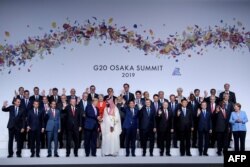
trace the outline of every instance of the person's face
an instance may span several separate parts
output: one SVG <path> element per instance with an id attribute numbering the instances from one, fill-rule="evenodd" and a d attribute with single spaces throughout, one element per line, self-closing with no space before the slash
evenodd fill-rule
<path id="1" fill-rule="evenodd" d="M 20 88 L 19 90 L 19 94 L 22 95 L 24 94 L 24 88 Z"/>
<path id="2" fill-rule="evenodd" d="M 95 87 L 90 87 L 90 91 L 91 93 L 95 93 Z"/>
<path id="3" fill-rule="evenodd" d="M 103 96 L 99 96 L 98 98 L 100 102 L 103 102 L 104 100 Z"/>
<path id="4" fill-rule="evenodd" d="M 71 99 L 70 102 L 71 105 L 74 106 L 76 105 L 76 99 Z"/>
<path id="5" fill-rule="evenodd" d="M 227 92 L 228 90 L 229 92 L 230 86 L 229 84 L 225 84 L 224 87 L 224 88 Z"/>
<path id="6" fill-rule="evenodd" d="M 166 109 L 168 108 L 168 103 L 166 102 L 163 103 L 163 108 Z"/>
<path id="7" fill-rule="evenodd" d="M 43 97 L 43 103 L 46 104 L 48 103 L 48 99 L 45 97 Z"/>
<path id="8" fill-rule="evenodd" d="M 215 91 L 214 89 L 210 91 L 211 95 L 216 95 L 216 89 Z"/>
<path id="9" fill-rule="evenodd" d="M 135 107 L 135 103 L 131 101 L 129 104 L 130 109 L 131 108 L 134 108 Z"/>
<path id="10" fill-rule="evenodd" d="M 207 104 L 206 103 L 202 103 L 201 106 L 202 109 L 206 109 L 207 108 Z"/>
<path id="11" fill-rule="evenodd" d="M 148 99 L 145 104 L 146 104 L 146 107 L 150 107 L 151 105 L 151 103 Z"/>
<path id="12" fill-rule="evenodd" d="M 158 96 L 154 96 L 153 100 L 154 98 L 154 102 L 158 102 L 159 98 Z"/>
<path id="13" fill-rule="evenodd" d="M 185 99 L 182 103 L 181 101 L 182 107 L 186 108 L 188 103 Z"/>
<path id="14" fill-rule="evenodd" d="M 235 111 L 239 111 L 241 109 L 236 105 L 234 105 L 234 109 Z"/>
<path id="15" fill-rule="evenodd" d="M 84 93 L 82 96 L 82 98 L 85 102 L 87 100 L 88 96 L 88 95 Z"/>
<path id="16" fill-rule="evenodd" d="M 52 102 L 51 104 L 51 108 L 54 109 L 56 108 L 56 102 Z"/>
<path id="17" fill-rule="evenodd" d="M 164 93 L 163 92 L 159 92 L 159 94 L 158 94 L 160 99 L 164 99 Z"/>
<path id="18" fill-rule="evenodd" d="M 170 96 L 170 100 L 171 102 L 175 102 L 176 98 L 175 100 L 175 96 Z"/>
<path id="19" fill-rule="evenodd" d="M 199 97 L 200 93 L 200 91 L 198 90 L 196 91 L 195 92 L 195 96 L 198 97 Z"/>
<path id="20" fill-rule="evenodd" d="M 229 99 L 229 95 L 225 95 L 224 98 L 225 101 L 228 101 Z"/>
<path id="21" fill-rule="evenodd" d="M 223 109 L 225 109 L 225 103 L 224 102 L 220 104 L 222 105 L 220 107 Z"/>
<path id="22" fill-rule="evenodd" d="M 184 91 L 181 90 L 177 90 L 177 92 L 178 96 L 182 96 L 182 92 Z"/>
<path id="23" fill-rule="evenodd" d="M 20 99 L 17 99 L 15 102 L 15 106 L 19 107 L 21 102 Z"/>
<path id="24" fill-rule="evenodd" d="M 193 101 L 194 101 L 195 98 L 194 95 L 190 95 L 190 100 Z"/>
<path id="25" fill-rule="evenodd" d="M 38 108 L 39 107 L 39 103 L 38 102 L 34 102 L 33 105 L 34 108 Z"/>
<path id="26" fill-rule="evenodd" d="M 144 96 L 146 99 L 149 99 L 149 94 L 150 93 L 146 92 L 145 91 Z"/>
<path id="27" fill-rule="evenodd" d="M 213 96 L 210 97 L 210 102 L 213 103 L 215 102 L 215 97 Z"/>
<path id="28" fill-rule="evenodd" d="M 97 106 L 98 102 L 98 101 L 95 100 L 91 103 L 95 106 Z"/>
<path id="29" fill-rule="evenodd" d="M 24 95 L 27 100 L 29 97 L 29 92 L 25 92 Z"/>
<path id="30" fill-rule="evenodd" d="M 129 86 L 128 85 L 124 85 L 124 88 L 125 92 L 129 92 Z"/>
<path id="31" fill-rule="evenodd" d="M 58 95 L 58 91 L 57 90 L 53 90 L 53 95 L 56 96 Z"/>
<path id="32" fill-rule="evenodd" d="M 113 90 L 112 89 L 108 89 L 108 95 L 113 95 Z"/>
<path id="33" fill-rule="evenodd" d="M 66 101 L 66 96 L 61 96 L 61 101 L 64 102 Z"/>
<path id="34" fill-rule="evenodd" d="M 136 93 L 136 98 L 139 99 L 141 98 L 141 94 L 140 93 Z"/>
<path id="35" fill-rule="evenodd" d="M 76 91 L 74 90 L 76 89 L 71 89 L 70 94 L 72 95 L 70 96 L 75 96 Z"/>
<path id="36" fill-rule="evenodd" d="M 35 90 L 34 88 L 34 93 L 35 95 L 39 95 L 39 89 L 37 87 Z"/>

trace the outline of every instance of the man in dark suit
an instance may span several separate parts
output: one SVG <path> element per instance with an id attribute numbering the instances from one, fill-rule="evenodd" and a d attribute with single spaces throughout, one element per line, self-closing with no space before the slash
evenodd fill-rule
<path id="1" fill-rule="evenodd" d="M 191 111 L 187 107 L 188 102 L 187 101 L 186 99 L 182 99 L 181 102 L 182 107 L 177 111 L 176 115 L 177 119 L 176 118 L 177 123 L 177 127 L 179 131 L 180 135 L 180 152 L 181 156 L 184 156 L 186 152 L 187 157 L 188 156 L 192 156 L 190 152 L 190 141 L 191 131 L 193 131 L 193 116 Z"/>
<path id="2" fill-rule="evenodd" d="M 161 107 L 162 103 L 159 102 L 159 98 L 158 94 L 154 94 L 153 97 L 153 102 L 151 104 L 155 111 L 157 112 Z"/>
<path id="3" fill-rule="evenodd" d="M 199 106 L 200 108 L 200 103 L 196 100 L 194 94 L 190 94 L 190 98 L 189 96 L 190 102 L 189 100 L 187 108 L 191 111 L 193 118 L 193 124 L 194 130 L 192 132 L 192 146 L 193 148 L 197 148 L 197 143 L 198 123 L 197 113 Z"/>
<path id="4" fill-rule="evenodd" d="M 61 127 L 60 132 L 58 137 L 60 148 L 63 148 L 64 146 L 63 140 L 65 135 L 66 129 L 66 108 L 68 105 L 66 95 L 62 95 L 61 98 L 61 103 L 60 101 L 57 105 L 57 110 L 58 108 L 60 112 L 61 122 Z"/>
<path id="5" fill-rule="evenodd" d="M 208 112 L 212 113 L 211 114 L 212 128 L 212 132 L 209 137 L 209 144 L 211 148 L 214 148 L 216 140 L 216 133 L 215 129 L 216 125 L 216 121 L 215 114 L 214 115 L 216 107 L 218 104 L 216 102 L 216 98 L 217 100 L 216 96 L 211 95 L 210 98 L 209 102 L 207 104 L 207 108 Z"/>
<path id="6" fill-rule="evenodd" d="M 92 103 L 92 99 L 94 98 L 98 98 L 98 94 L 96 94 L 96 87 L 93 85 L 91 85 L 90 88 L 90 93 L 88 94 L 87 101 L 90 103 Z"/>
<path id="7" fill-rule="evenodd" d="M 34 100 L 35 101 L 39 101 L 39 105 L 41 105 L 42 101 L 42 97 L 44 96 L 39 95 L 39 88 L 38 87 L 34 87 L 33 92 L 34 90 L 34 95 L 30 96 L 30 99 L 29 99 L 33 105 Z"/>
<path id="8" fill-rule="evenodd" d="M 166 142 L 166 154 L 167 156 L 171 156 L 170 152 L 171 138 L 171 132 L 173 132 L 173 113 L 169 110 L 168 109 L 168 102 L 163 102 L 161 109 L 159 109 L 156 113 L 157 134 L 157 138 L 159 138 L 159 140 L 160 156 L 163 156 L 164 150 L 165 140 Z"/>
<path id="9" fill-rule="evenodd" d="M 82 119 L 82 126 L 84 126 L 85 116 L 85 111 L 88 104 L 90 104 L 92 103 L 88 101 L 88 93 L 84 92 L 82 95 L 82 99 L 79 101 L 78 105 L 77 105 L 81 113 Z M 79 149 L 81 146 L 82 138 L 83 134 L 83 130 L 79 132 Z"/>
<path id="10" fill-rule="evenodd" d="M 171 94 L 169 97 L 170 101 L 169 102 L 169 109 L 167 110 L 171 111 L 173 116 L 174 116 L 173 120 L 174 124 L 174 130 L 172 138 L 173 142 L 173 146 L 174 148 L 178 148 L 177 144 L 177 140 L 179 140 L 179 135 L 178 130 L 176 124 L 177 123 L 176 118 L 175 116 L 180 106 L 179 105 L 174 94 Z"/>
<path id="11" fill-rule="evenodd" d="M 210 101 L 210 97 L 213 96 L 215 97 L 215 103 L 218 105 L 220 101 L 220 98 L 216 96 L 216 89 L 212 88 L 211 90 L 210 88 L 210 96 L 206 97 L 205 100 L 207 103 L 207 105 Z"/>
<path id="12" fill-rule="evenodd" d="M 113 95 L 115 94 L 114 93 L 113 88 L 108 88 L 107 91 L 108 95 L 104 96 L 104 101 L 106 101 L 108 99 L 113 98 L 113 102 L 115 103 L 117 97 Z"/>
<path id="13" fill-rule="evenodd" d="M 85 137 L 84 145 L 85 147 L 85 151 L 86 157 L 89 157 L 90 153 L 90 149 L 91 151 L 91 155 L 95 157 L 96 155 L 96 146 L 98 129 L 99 125 L 98 126 L 98 121 L 101 121 L 101 119 L 99 115 L 99 111 L 97 107 L 98 99 L 94 98 L 92 101 L 92 104 L 90 104 L 86 107 L 85 114 L 86 114 L 85 119 L 84 129 L 85 133 L 84 137 Z"/>
<path id="14" fill-rule="evenodd" d="M 236 102 L 236 97 L 235 93 L 229 90 L 230 88 L 230 84 L 226 83 L 225 85 L 224 83 L 224 87 L 225 91 L 221 92 L 219 96 L 221 101 L 223 101 L 224 97 L 224 95 L 225 93 L 229 94 L 229 102 L 233 103 L 234 105 Z"/>
<path id="15" fill-rule="evenodd" d="M 142 97 L 142 92 L 139 90 L 138 89 L 135 93 L 136 98 L 135 99 L 135 107 L 138 111 L 139 110 L 145 105 L 145 101 Z"/>
<path id="16" fill-rule="evenodd" d="M 125 132 L 126 150 L 126 156 L 127 158 L 130 154 L 130 146 L 131 148 L 131 153 L 134 158 L 135 156 L 135 148 L 136 136 L 138 129 L 138 116 L 139 110 L 135 108 L 135 105 L 134 101 L 130 101 L 128 105 L 128 107 L 122 107 L 121 109 L 125 114 L 125 118 L 122 126 Z"/>
<path id="17" fill-rule="evenodd" d="M 24 97 L 25 98 L 21 99 L 21 105 L 23 109 L 24 107 L 25 112 L 24 110 L 25 114 L 25 130 L 27 126 L 27 117 L 28 113 L 33 107 L 33 105 L 31 101 L 30 100 L 30 94 L 28 90 L 25 90 L 24 93 Z M 24 142 L 27 141 L 28 148 L 30 148 L 30 137 L 26 130 L 21 134 L 22 144 L 22 149 L 24 145 Z"/>
<path id="18" fill-rule="evenodd" d="M 203 100 L 202 96 L 201 98 L 200 95 L 200 89 L 194 89 L 194 91 L 195 101 L 198 102 L 199 105 Z"/>
<path id="19" fill-rule="evenodd" d="M 145 106 L 139 111 L 139 126 L 141 143 L 143 151 L 143 152 L 142 156 L 146 156 L 147 141 L 149 140 L 150 144 L 150 150 L 149 148 L 150 156 L 153 156 L 154 141 L 155 137 L 156 127 L 155 115 L 156 111 L 155 110 L 151 105 L 151 102 L 148 98 L 145 102 Z"/>
<path id="20" fill-rule="evenodd" d="M 77 98 L 76 93 L 76 91 L 73 87 L 70 91 L 70 95 L 67 96 L 67 101 L 69 104 L 71 99 L 75 99 L 77 101 L 78 96 Z"/>
<path id="21" fill-rule="evenodd" d="M 83 130 L 82 129 L 82 117 L 80 109 L 76 106 L 76 100 L 75 98 L 71 98 L 70 101 L 70 105 L 69 105 L 65 108 L 66 116 L 66 136 L 67 140 L 66 145 L 66 157 L 70 157 L 71 143 L 73 137 L 74 145 L 74 153 L 75 157 L 78 157 L 79 139 L 79 131 Z"/>
<path id="22" fill-rule="evenodd" d="M 52 91 L 52 95 L 50 95 L 48 99 L 49 100 L 49 104 L 50 103 L 53 101 L 57 102 L 55 103 L 57 104 L 61 102 L 61 98 L 58 94 L 58 89 L 57 88 L 53 88 Z"/>
<path id="23" fill-rule="evenodd" d="M 58 150 L 58 134 L 60 131 L 61 123 L 60 112 L 57 108 L 56 110 L 56 101 L 51 101 L 51 107 L 50 109 L 46 111 L 45 120 L 47 123 L 45 127 L 47 134 L 48 152 L 47 158 L 52 156 L 51 145 L 52 140 L 54 140 L 54 157 L 59 157 L 57 150 Z"/>
<path id="24" fill-rule="evenodd" d="M 217 152 L 218 156 L 221 156 L 222 148 L 224 152 L 228 150 L 228 138 L 230 129 L 229 122 L 229 118 L 230 113 L 225 109 L 225 105 L 224 101 L 221 101 L 219 107 L 216 107 L 215 115 L 216 119 L 216 128 L 215 128 L 217 140 Z"/>
<path id="25" fill-rule="evenodd" d="M 168 102 L 168 100 L 164 98 L 164 91 L 159 91 L 158 93 L 159 101 L 162 105 L 163 102 Z"/>
<path id="26" fill-rule="evenodd" d="M 134 94 L 130 92 L 129 91 L 130 85 L 128 83 L 124 83 L 126 84 L 123 84 L 124 92 L 123 98 L 125 99 L 126 103 L 127 105 L 129 101 L 134 101 L 135 99 Z"/>
<path id="27" fill-rule="evenodd" d="M 39 101 L 35 100 L 33 103 L 33 109 L 32 109 L 28 112 L 27 123 L 27 130 L 30 134 L 31 157 L 34 157 L 36 152 L 36 157 L 40 157 L 40 144 L 41 133 L 44 133 L 44 112 L 40 109 L 39 108 Z M 36 151 L 35 149 L 36 147 Z"/>
<path id="28" fill-rule="evenodd" d="M 207 109 L 207 104 L 204 100 L 201 104 L 201 109 L 198 109 L 197 115 L 198 119 L 198 130 L 199 142 L 198 146 L 199 150 L 199 154 L 200 156 L 205 155 L 203 156 L 208 156 L 207 152 L 209 144 L 209 133 L 213 132 L 212 131 L 212 127 L 211 114 Z"/>
<path id="29" fill-rule="evenodd" d="M 19 87 L 18 92 L 17 93 L 15 89 L 15 96 L 13 98 L 12 104 L 14 104 L 15 99 L 18 98 L 21 100 L 24 98 L 24 87 Z"/>
<path id="30" fill-rule="evenodd" d="M 21 102 L 19 98 L 16 98 L 14 101 L 14 105 L 7 107 L 9 102 L 5 101 L 2 108 L 2 111 L 7 112 L 9 112 L 9 119 L 7 127 L 9 132 L 8 151 L 8 158 L 14 157 L 13 156 L 13 144 L 14 138 L 16 139 L 17 143 L 17 151 L 16 153 L 17 157 L 21 157 L 22 142 L 21 135 L 25 130 L 25 113 L 24 109 L 20 106 Z"/>

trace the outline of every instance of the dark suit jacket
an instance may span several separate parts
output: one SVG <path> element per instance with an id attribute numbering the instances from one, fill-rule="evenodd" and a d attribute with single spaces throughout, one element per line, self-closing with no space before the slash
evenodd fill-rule
<path id="1" fill-rule="evenodd" d="M 214 112 L 216 120 L 216 124 L 215 131 L 218 132 L 227 132 L 229 127 L 229 120 L 230 116 L 229 118 L 230 113 L 227 111 L 226 112 L 226 118 L 224 118 L 222 111 L 220 111 L 217 113 Z"/>
<path id="2" fill-rule="evenodd" d="M 184 116 L 184 111 L 183 113 L 182 108 L 178 109 L 182 112 L 181 113 L 179 117 L 177 116 L 178 110 L 176 113 L 176 119 L 177 123 L 176 124 L 177 128 L 180 132 L 187 131 L 191 131 L 191 128 L 193 128 L 193 115 L 190 109 L 186 108 L 186 116 Z"/>
<path id="3" fill-rule="evenodd" d="M 33 103 L 35 100 L 35 95 L 31 96 L 30 95 L 29 101 L 30 99 L 32 106 L 33 104 Z M 41 95 L 37 95 L 39 96 L 38 101 L 39 101 L 39 105 L 41 105 L 43 98 Z"/>
<path id="4" fill-rule="evenodd" d="M 194 106 L 191 101 L 189 102 L 187 108 L 191 111 L 193 116 L 193 120 L 196 121 L 197 119 L 197 113 L 199 106 L 200 108 L 200 103 L 199 102 L 195 100 L 194 102 Z"/>
<path id="5" fill-rule="evenodd" d="M 168 111 L 168 116 L 166 119 L 166 114 L 165 114 L 163 109 L 161 108 L 160 110 L 156 112 L 156 117 L 157 131 L 163 132 L 166 131 L 171 131 L 169 130 L 173 129 L 174 125 L 173 123 L 174 123 L 173 115 L 172 111 L 168 110 L 167 113 Z M 160 113 L 161 111 L 161 115 Z"/>
<path id="6" fill-rule="evenodd" d="M 28 113 L 28 111 L 32 109 L 33 107 L 33 105 L 31 101 L 30 102 L 30 99 L 28 103 L 26 107 L 25 100 L 26 99 L 22 99 L 21 101 L 21 105 L 22 107 L 25 111 L 25 117 L 27 117 Z"/>
<path id="7" fill-rule="evenodd" d="M 90 93 L 89 92 L 87 100 L 88 102 L 92 102 L 92 97 Z M 94 96 L 94 98 L 98 98 L 98 94 L 95 93 Z"/>
<path id="8" fill-rule="evenodd" d="M 68 130 L 74 130 L 72 129 L 76 130 L 77 129 L 78 131 L 79 127 L 82 127 L 82 117 L 80 109 L 76 106 L 75 107 L 75 115 L 73 115 L 72 110 L 72 109 L 71 105 L 68 105 L 65 109 L 66 114 L 65 112 L 66 128 Z"/>
<path id="9" fill-rule="evenodd" d="M 14 104 L 15 99 L 18 98 L 19 99 L 23 99 L 24 97 L 23 95 L 22 98 L 21 97 L 20 95 L 15 96 L 17 97 L 13 97 L 12 104 Z"/>
<path id="10" fill-rule="evenodd" d="M 229 91 L 229 102 L 236 103 L 236 97 L 234 92 Z M 224 91 L 220 93 L 219 97 L 222 102 L 223 100 L 223 96 L 225 92 L 226 91 Z"/>
<path id="11" fill-rule="evenodd" d="M 50 102 L 55 101 L 55 99 L 53 95 L 52 95 L 48 97 L 49 103 L 52 103 Z M 61 96 L 57 96 L 57 100 L 56 103 L 60 103 L 61 101 Z"/>
<path id="12" fill-rule="evenodd" d="M 218 105 L 220 101 L 220 98 L 216 96 L 215 97 L 215 103 Z M 208 103 L 210 103 L 210 98 L 212 96 L 210 96 L 206 98 L 205 97 L 205 101 Z"/>
<path id="13" fill-rule="evenodd" d="M 206 109 L 206 113 L 205 117 L 203 113 L 202 111 L 202 109 L 201 112 L 199 116 L 198 117 L 198 131 L 204 131 L 202 130 L 208 131 L 212 129 L 212 123 L 211 118 L 212 114 L 207 110 Z"/>
<path id="14" fill-rule="evenodd" d="M 139 110 L 135 108 L 134 109 L 134 113 L 133 115 L 129 107 L 121 107 L 122 112 L 126 113 L 125 114 L 125 118 L 122 126 L 123 126 L 124 129 L 128 129 L 130 128 L 137 129 L 138 127 L 138 116 Z"/>
<path id="15" fill-rule="evenodd" d="M 86 108 L 85 112 L 86 116 L 85 117 L 84 128 L 90 130 L 96 130 L 98 127 L 98 122 L 97 118 L 99 115 L 99 111 L 97 107 L 96 108 L 97 114 L 95 114 L 95 111 L 92 104 L 89 104 Z"/>
<path id="16" fill-rule="evenodd" d="M 155 109 L 154 110 L 157 112 L 162 106 L 162 102 L 161 104 L 158 100 L 157 104 L 158 102 L 158 108 L 155 108 L 155 103 L 154 100 L 151 104 L 151 107 Z"/>
<path id="17" fill-rule="evenodd" d="M 105 95 L 107 96 L 104 96 L 104 101 L 106 101 L 109 97 L 109 95 Z M 117 97 L 115 96 L 113 96 L 113 100 L 114 104 Z"/>
<path id="18" fill-rule="evenodd" d="M 129 98 L 128 100 L 126 95 L 123 96 L 123 97 L 125 100 L 128 105 L 129 100 L 130 101 L 134 101 L 135 99 L 135 98 L 134 94 L 129 92 Z"/>
<path id="19" fill-rule="evenodd" d="M 156 123 L 155 118 L 156 112 L 154 108 L 152 107 L 150 107 L 150 114 L 148 115 L 146 108 L 146 106 L 144 106 L 139 112 L 139 129 L 144 130 L 150 130 L 154 128 L 156 128 Z"/>
<path id="20" fill-rule="evenodd" d="M 19 115 L 15 116 L 15 109 L 14 105 L 12 105 L 6 108 L 2 108 L 2 111 L 7 112 L 9 112 L 9 120 L 7 126 L 7 128 L 11 129 L 12 128 L 18 129 L 19 130 L 23 128 L 25 128 L 25 110 L 21 107 L 19 107 L 18 114 Z"/>
<path id="21" fill-rule="evenodd" d="M 77 100 L 78 97 L 76 95 L 74 96 L 68 95 L 67 97 L 66 95 L 67 101 L 69 104 L 71 99 L 71 98 L 75 98 Z"/>
<path id="22" fill-rule="evenodd" d="M 43 128 L 44 128 L 44 115 L 45 113 L 40 109 L 38 109 L 38 115 L 35 114 L 34 109 L 33 107 L 30 111 L 29 109 L 27 120 L 27 127 L 28 125 L 31 129 L 31 131 L 40 130 Z"/>
<path id="23" fill-rule="evenodd" d="M 172 108 L 171 103 L 170 101 L 168 105 L 168 110 L 172 112 L 173 114 L 174 115 L 175 115 L 177 111 L 180 107 L 180 106 L 176 100 L 174 104 L 175 106 L 176 107 Z"/>

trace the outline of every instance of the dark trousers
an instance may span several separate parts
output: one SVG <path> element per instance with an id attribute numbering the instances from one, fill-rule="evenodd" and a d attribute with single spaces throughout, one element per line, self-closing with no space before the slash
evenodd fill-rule
<path id="1" fill-rule="evenodd" d="M 66 136 L 66 155 L 70 155 L 71 147 L 71 143 L 73 137 L 74 147 L 74 154 L 77 155 L 78 155 L 79 138 L 79 128 L 74 128 L 72 129 L 67 129 Z"/>
<path id="2" fill-rule="evenodd" d="M 17 155 L 21 155 L 22 143 L 21 135 L 21 131 L 20 129 L 10 128 L 9 130 L 8 128 L 9 136 L 8 147 L 8 151 L 9 155 L 13 155 L 13 145 L 14 139 L 16 139 L 17 145 L 17 151 L 16 153 Z"/>
<path id="3" fill-rule="evenodd" d="M 245 151 L 245 143 L 246 131 L 234 131 L 233 133 L 234 141 L 234 145 L 235 151 Z M 239 147 L 239 143 L 240 145 L 240 150 Z"/>
<path id="4" fill-rule="evenodd" d="M 96 156 L 96 152 L 97 138 L 97 129 L 91 129 L 93 130 L 87 129 L 85 129 L 85 133 L 84 135 L 85 139 L 84 142 L 85 152 L 86 156 L 89 156 L 90 152 L 91 149 L 91 154 L 92 156 Z"/>
<path id="5" fill-rule="evenodd" d="M 192 147 L 196 147 L 197 145 L 197 141 L 198 127 L 198 123 L 196 119 L 194 122 L 194 130 L 192 132 Z"/>
<path id="6" fill-rule="evenodd" d="M 65 135 L 66 127 L 65 128 L 66 123 L 65 123 L 64 119 L 61 119 L 61 126 L 60 133 L 58 135 L 58 139 L 60 146 L 60 148 L 62 148 L 64 144 L 63 145 L 63 140 Z"/>
<path id="7" fill-rule="evenodd" d="M 31 153 L 33 156 L 36 152 L 36 155 L 39 155 L 40 153 L 40 143 L 41 145 L 40 140 L 41 135 L 41 131 L 40 129 L 38 130 L 31 131 L 29 132 L 30 134 L 30 141 Z"/>
<path id="8" fill-rule="evenodd" d="M 168 131 L 158 131 L 157 136 L 159 139 L 158 143 L 159 141 L 160 154 L 163 155 L 164 151 L 164 144 L 166 147 L 165 146 L 166 150 L 166 154 L 169 154 L 170 152 L 171 138 L 171 134 L 170 130 L 166 130 Z M 165 144 L 166 141 L 166 146 Z"/>
<path id="9" fill-rule="evenodd" d="M 83 135 L 83 131 L 80 131 L 79 134 L 79 141 L 78 148 L 81 148 L 82 137 Z"/>
<path id="10" fill-rule="evenodd" d="M 179 134 L 177 130 L 178 129 L 174 129 L 174 132 L 172 133 L 173 147 L 177 148 L 177 142 L 179 139 Z"/>
<path id="11" fill-rule="evenodd" d="M 198 136 L 199 138 L 198 142 L 199 140 L 198 144 L 199 152 L 200 154 L 204 153 L 202 154 L 207 154 L 207 152 L 209 144 L 209 132 L 204 130 L 202 131 L 198 131 Z"/>
<path id="12" fill-rule="evenodd" d="M 47 147 L 46 137 L 46 133 L 41 133 L 40 139 L 41 143 L 41 148 L 43 149 Z"/>
<path id="13" fill-rule="evenodd" d="M 217 149 L 218 153 L 222 153 L 221 152 L 223 148 L 223 151 L 227 151 L 228 149 L 228 132 L 226 131 L 224 132 L 218 132 L 216 133 L 217 139 Z"/>
<path id="14" fill-rule="evenodd" d="M 123 129 L 122 129 L 122 131 L 120 135 L 120 148 L 125 148 L 125 137 L 126 139 L 125 132 L 127 130 Z"/>
<path id="15" fill-rule="evenodd" d="M 149 150 L 150 154 L 153 154 L 154 142 L 155 137 L 154 139 L 155 133 L 154 134 L 153 129 L 145 129 L 147 130 L 141 129 L 140 132 L 141 145 L 143 149 L 143 154 L 146 154 L 147 143 L 148 139 L 150 143 L 150 147 Z"/>
<path id="16" fill-rule="evenodd" d="M 47 139 L 48 151 L 48 155 L 51 155 L 52 154 L 51 147 L 51 143 L 53 139 L 54 142 L 54 155 L 57 155 L 58 154 L 57 149 L 58 151 L 58 129 L 54 128 L 53 131 L 47 131 Z"/>
<path id="17" fill-rule="evenodd" d="M 128 128 L 130 129 L 124 129 L 125 137 L 126 145 L 125 143 L 126 147 L 126 155 L 129 155 L 130 153 L 130 147 L 131 149 L 131 154 L 134 155 L 135 155 L 135 145 L 136 139 L 137 129 L 133 128 Z"/>
<path id="18" fill-rule="evenodd" d="M 180 151 L 181 155 L 190 154 L 190 143 L 191 131 L 186 129 L 185 131 L 182 131 L 179 133 L 180 137 Z"/>

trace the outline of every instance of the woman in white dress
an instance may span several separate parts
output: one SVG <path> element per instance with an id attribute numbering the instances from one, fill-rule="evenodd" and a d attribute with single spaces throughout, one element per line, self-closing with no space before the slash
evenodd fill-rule
<path id="1" fill-rule="evenodd" d="M 107 104 L 104 110 L 103 117 L 103 121 L 101 122 L 102 138 L 102 156 L 116 156 L 119 154 L 120 144 L 120 139 L 119 137 L 122 131 L 121 126 L 120 116 L 118 108 L 116 106 L 113 101 L 113 98 L 109 98 L 111 99 L 107 99 Z"/>

